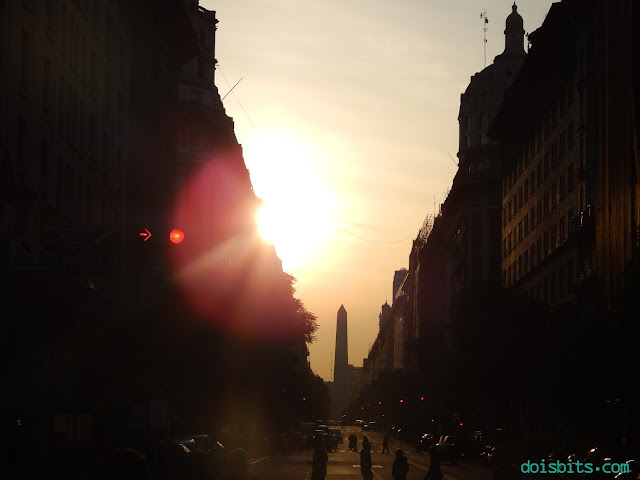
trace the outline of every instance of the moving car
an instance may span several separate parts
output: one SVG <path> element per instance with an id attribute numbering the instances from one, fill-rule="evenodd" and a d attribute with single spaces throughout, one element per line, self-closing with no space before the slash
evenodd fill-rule
<path id="1" fill-rule="evenodd" d="M 416 445 L 416 452 L 424 452 L 428 451 L 430 447 L 434 446 L 438 442 L 434 434 L 424 433 L 419 439 Z"/>
<path id="2" fill-rule="evenodd" d="M 379 425 L 374 421 L 370 422 L 369 422 L 363 425 L 363 429 L 365 430 L 372 431 L 378 431 L 379 429 Z"/>
<path id="3" fill-rule="evenodd" d="M 461 452 L 455 436 L 443 436 L 437 444 L 435 445 L 434 450 L 440 457 L 441 461 L 447 461 L 454 465 L 455 465 L 461 456 Z"/>

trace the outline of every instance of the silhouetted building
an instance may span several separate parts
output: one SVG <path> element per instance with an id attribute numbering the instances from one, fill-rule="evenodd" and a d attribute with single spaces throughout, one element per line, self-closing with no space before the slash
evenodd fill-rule
<path id="1" fill-rule="evenodd" d="M 49 454 L 64 469 L 71 468 L 71 462 L 91 458 L 98 429 L 109 442 L 120 424 L 105 421 L 118 401 L 122 405 L 134 404 L 140 392 L 162 391 L 163 376 L 148 376 L 128 383 L 136 388 L 119 389 L 135 376 L 112 383 L 112 375 L 126 360 L 116 324 L 124 321 L 123 295 L 148 287 L 140 273 L 158 270 L 159 251 L 148 242 L 145 256 L 131 250 L 144 242 L 139 234 L 147 227 L 155 234 L 161 232 L 175 182 L 172 128 L 166 118 L 175 103 L 175 71 L 198 50 L 198 40 L 191 22 L 188 2 L 180 0 L 124 2 L 31 1 L 0 3 L 0 163 L 2 190 L 0 217 L 0 257 L 3 269 L 3 296 L 6 312 L 13 312 L 2 324 L 2 338 L 11 339 L 2 353 L 3 376 L 9 396 L 2 414 L 2 427 L 9 426 L 16 441 L 36 440 L 30 453 L 36 463 Z M 129 416 L 109 417 L 125 423 Z"/>
<path id="2" fill-rule="evenodd" d="M 350 403 L 358 399 L 363 386 L 363 367 L 359 367 L 348 364 L 349 378 L 349 401 Z"/>
<path id="3" fill-rule="evenodd" d="M 535 299 L 555 305 L 576 302 L 576 284 L 591 276 L 594 268 L 594 224 L 593 220 L 595 151 L 597 133 L 596 116 L 593 2 L 563 2 L 553 4 L 542 26 L 530 35 L 531 49 L 521 71 L 508 94 L 492 134 L 504 144 L 508 162 L 505 166 L 502 189 L 502 284 Z"/>
<path id="4" fill-rule="evenodd" d="M 347 311 L 342 304 L 337 313 L 336 336 L 335 352 L 334 375 L 333 402 L 333 413 L 335 418 L 340 418 L 344 409 L 348 406 L 349 400 L 349 380 L 348 357 L 348 341 L 347 318 Z"/>
<path id="5" fill-rule="evenodd" d="M 600 297 L 605 308 L 612 310 L 623 308 L 629 310 L 629 320 L 637 315 L 638 302 L 634 295 L 637 291 L 640 260 L 640 177 L 639 148 L 640 131 L 638 116 L 640 109 L 640 87 L 638 57 L 640 50 L 640 35 L 637 28 L 640 23 L 640 9 L 637 2 L 632 0 L 598 0 L 596 4 L 596 49 L 595 54 L 596 70 L 601 72 L 597 77 L 596 101 L 598 106 L 596 121 L 600 127 L 596 149 L 596 168 L 594 172 L 595 217 L 596 247 Z"/>
<path id="6" fill-rule="evenodd" d="M 407 275 L 407 268 L 403 268 L 399 270 L 396 270 L 394 274 L 392 294 L 392 305 L 395 300 L 397 293 L 405 279 Z"/>
<path id="7" fill-rule="evenodd" d="M 406 360 L 413 370 L 432 363 L 451 342 L 451 322 L 461 307 L 489 290 L 500 286 L 501 192 L 501 178 L 502 158 L 501 146 L 489 137 L 489 128 L 503 101 L 503 96 L 513 81 L 525 57 L 523 21 L 514 2 L 511 13 L 506 19 L 504 52 L 494 58 L 493 63 L 471 77 L 471 82 L 460 98 L 459 127 L 459 167 L 448 195 L 435 217 L 427 216 L 413 245 L 409 260 L 409 271 L 407 315 L 410 324 L 407 329 L 407 342 L 410 350 Z"/>

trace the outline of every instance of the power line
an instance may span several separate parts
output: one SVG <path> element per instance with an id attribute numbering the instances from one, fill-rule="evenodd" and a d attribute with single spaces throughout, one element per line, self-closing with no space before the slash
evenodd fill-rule
<path id="1" fill-rule="evenodd" d="M 356 238 L 363 241 L 376 244 L 393 244 L 400 243 L 412 238 L 413 237 L 409 236 L 399 240 L 389 241 L 385 242 L 372 240 L 362 237 L 350 231 L 344 227 L 342 227 L 342 230 Z"/>
<path id="2" fill-rule="evenodd" d="M 228 81 L 219 64 L 218 63 L 217 68 L 219 70 L 223 77 L 225 81 L 231 89 L 230 90 L 227 94 L 228 96 L 228 93 L 233 93 L 234 98 L 235 98 L 245 115 L 248 120 L 254 128 L 254 129 L 258 130 L 256 126 L 251 119 L 240 101 L 233 88 L 235 88 L 235 84 L 232 88 L 230 82 Z M 238 82 L 237 81 L 236 86 Z M 243 76 L 241 79 L 242 80 Z"/>
<path id="3" fill-rule="evenodd" d="M 242 76 L 235 85 L 232 87 L 231 88 L 221 99 L 222 102 L 233 90 L 242 80 L 243 78 Z"/>

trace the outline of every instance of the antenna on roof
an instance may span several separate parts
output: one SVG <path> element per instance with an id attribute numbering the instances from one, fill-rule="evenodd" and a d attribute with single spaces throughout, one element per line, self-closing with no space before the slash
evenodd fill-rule
<path id="1" fill-rule="evenodd" d="M 486 36 L 488 20 L 486 12 L 486 8 L 480 15 L 480 17 L 483 21 L 484 43 L 483 41 L 484 47 L 484 67 L 486 67 L 486 50 L 487 40 Z"/>

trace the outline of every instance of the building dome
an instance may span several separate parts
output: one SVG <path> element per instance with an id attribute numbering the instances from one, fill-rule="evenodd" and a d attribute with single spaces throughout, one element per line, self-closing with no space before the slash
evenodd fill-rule
<path id="1" fill-rule="evenodd" d="M 519 30 L 523 30 L 523 19 L 520 14 L 517 13 L 517 6 L 514 1 L 512 8 L 512 13 L 507 17 L 506 22 L 506 30 L 513 30 L 517 31 Z"/>
<path id="2" fill-rule="evenodd" d="M 517 12 L 517 6 L 514 1 L 512 8 L 512 13 L 506 18 L 505 39 L 505 49 L 504 54 L 513 55 L 524 55 L 524 36 L 523 19 Z"/>

